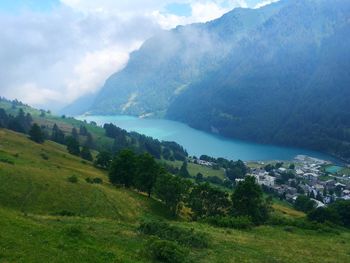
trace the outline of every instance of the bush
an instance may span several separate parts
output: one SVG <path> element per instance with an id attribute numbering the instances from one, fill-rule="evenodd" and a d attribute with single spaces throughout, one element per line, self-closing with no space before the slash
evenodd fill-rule
<path id="1" fill-rule="evenodd" d="M 274 226 L 294 227 L 305 230 L 318 231 L 318 232 L 329 233 L 337 234 L 339 233 L 335 228 L 334 230 L 334 225 L 329 222 L 328 221 L 323 224 L 315 222 L 312 222 L 306 219 L 291 219 L 274 215 L 276 216 L 271 216 L 268 221 L 267 224 Z"/>
<path id="2" fill-rule="evenodd" d="M 252 228 L 253 227 L 253 223 L 251 219 L 250 218 L 246 216 L 232 217 L 226 217 L 216 216 L 214 217 L 208 217 L 205 221 L 210 224 L 214 226 L 227 228 L 240 229 L 245 229 L 247 230 Z"/>
<path id="3" fill-rule="evenodd" d="M 64 216 L 73 216 L 77 215 L 73 212 L 67 210 L 63 210 L 61 211 L 56 213 L 53 215 Z"/>
<path id="4" fill-rule="evenodd" d="M 186 249 L 181 247 L 177 244 L 174 242 L 169 241 L 165 240 L 151 240 L 147 245 L 145 249 L 146 253 L 153 259 L 162 262 L 177 263 L 181 263 L 186 262 L 186 259 L 189 253 Z"/>
<path id="5" fill-rule="evenodd" d="M 77 183 L 78 181 L 78 179 L 76 175 L 73 175 L 67 178 L 67 180 L 68 182 L 73 183 Z"/>
<path id="6" fill-rule="evenodd" d="M 319 223 L 332 222 L 336 224 L 339 224 L 340 222 L 340 218 L 335 209 L 329 208 L 325 208 L 322 207 L 315 209 L 309 213 L 308 214 L 308 219 Z"/>
<path id="7" fill-rule="evenodd" d="M 93 181 L 94 184 L 102 184 L 103 182 L 104 181 L 100 178 L 94 178 Z"/>
<path id="8" fill-rule="evenodd" d="M 43 153 L 42 153 L 39 155 L 43 158 L 41 159 L 48 160 L 49 160 L 49 158 L 47 154 Z"/>
<path id="9" fill-rule="evenodd" d="M 65 232 L 68 236 L 73 238 L 80 237 L 82 234 L 82 230 L 80 226 L 69 226 L 65 228 Z"/>
<path id="10" fill-rule="evenodd" d="M 156 236 L 162 239 L 164 239 L 178 242 L 180 244 L 197 248 L 203 248 L 208 247 L 209 243 L 208 235 L 202 233 L 194 232 L 193 228 L 190 230 L 176 226 L 173 226 L 165 222 L 159 221 L 143 221 L 139 227 L 139 231 L 143 234 Z"/>
<path id="11" fill-rule="evenodd" d="M 295 209 L 303 212 L 307 213 L 313 210 L 316 206 L 316 202 L 312 200 L 308 197 L 303 195 L 299 195 L 295 201 L 294 206 Z"/>
<path id="12" fill-rule="evenodd" d="M 90 179 L 92 178 L 87 178 L 84 180 L 88 183 L 93 184 L 102 184 L 103 182 L 104 181 L 100 178 L 96 178 Z"/>
<path id="13" fill-rule="evenodd" d="M 6 163 L 9 164 L 14 165 L 14 161 L 13 161 L 9 159 L 0 157 L 0 162 Z"/>

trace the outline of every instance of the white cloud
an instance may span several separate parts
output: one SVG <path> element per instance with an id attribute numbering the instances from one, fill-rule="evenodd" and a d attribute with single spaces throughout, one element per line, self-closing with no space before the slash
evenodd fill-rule
<path id="1" fill-rule="evenodd" d="M 130 52 L 135 50 L 148 38 L 160 30 L 196 22 L 203 22 L 217 18 L 235 7 L 247 7 L 247 2 L 242 0 L 100 0 L 60 0 L 63 4 L 48 12 L 35 12 L 25 11 L 18 14 L 1 14 L 0 19 L 2 30 L 0 37 L 0 95 L 12 98 L 17 98 L 35 106 L 44 107 L 63 106 L 83 95 L 97 91 L 111 74 L 123 68 L 128 60 Z M 190 4 L 193 14 L 187 18 L 164 12 L 166 5 L 174 2 Z M 275 0 L 262 1 L 262 5 Z"/>
<path id="2" fill-rule="evenodd" d="M 254 6 L 255 9 L 257 9 L 270 4 L 280 1 L 278 0 L 266 0 L 264 1 L 263 1 Z"/>
<path id="3" fill-rule="evenodd" d="M 136 42 L 130 46 L 129 49 L 124 50 L 118 46 L 106 48 L 106 49 L 93 52 L 88 52 L 82 59 L 74 68 L 74 78 L 67 79 L 66 86 L 67 93 L 71 93 L 72 97 L 76 98 L 83 94 L 93 93 L 97 91 L 103 84 L 108 76 L 112 75 L 115 72 L 121 70 L 125 66 L 129 59 L 129 55 L 130 51 L 134 50 L 140 47 L 142 42 Z"/>
<path id="4" fill-rule="evenodd" d="M 71 102 L 80 96 L 95 91 L 102 86 L 107 77 L 125 65 L 131 52 L 139 47 L 144 40 L 161 29 L 151 18 L 139 16 L 126 18 L 108 14 L 80 14 L 65 8 L 60 8 L 48 14 L 34 13 L 23 13 L 19 16 L 0 16 L 0 24 L 4 27 L 0 39 L 0 95 L 12 98 L 17 98 L 33 105 L 40 106 L 66 104 Z"/>

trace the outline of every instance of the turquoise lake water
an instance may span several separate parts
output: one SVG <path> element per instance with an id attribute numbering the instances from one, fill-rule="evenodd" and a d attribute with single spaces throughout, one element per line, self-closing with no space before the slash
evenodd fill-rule
<path id="1" fill-rule="evenodd" d="M 303 149 L 282 147 L 270 145 L 263 145 L 240 140 L 225 138 L 194 129 L 185 124 L 178 122 L 161 119 L 142 119 L 130 116 L 119 115 L 115 116 L 87 116 L 79 117 L 80 120 L 95 121 L 98 125 L 102 125 L 106 123 L 112 123 L 119 127 L 129 131 L 134 131 L 160 140 L 169 141 L 174 141 L 185 147 L 189 154 L 199 156 L 203 154 L 215 157 L 222 157 L 234 160 L 240 159 L 245 161 L 262 160 L 291 160 L 296 156 L 301 154 L 326 160 L 334 160 L 330 156 L 317 152 Z"/>

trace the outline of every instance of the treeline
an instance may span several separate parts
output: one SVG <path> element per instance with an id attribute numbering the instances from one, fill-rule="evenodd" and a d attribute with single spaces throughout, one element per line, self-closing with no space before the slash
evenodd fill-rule
<path id="1" fill-rule="evenodd" d="M 247 173 L 249 169 L 244 163 L 243 161 L 239 160 L 238 161 L 228 160 L 224 158 L 217 158 L 211 157 L 207 155 L 201 155 L 199 159 L 203 161 L 205 161 L 213 163 L 213 169 L 217 169 L 224 168 L 226 173 L 226 177 L 233 181 L 237 179 L 245 178 L 244 177 Z"/>
<path id="2" fill-rule="evenodd" d="M 29 108 L 29 106 L 17 100 L 11 101 L 0 97 L 0 102 L 2 102 L 10 112 L 18 112 L 12 115 L 8 113 L 5 109 L 0 108 L 0 127 L 9 129 L 18 132 L 30 135 L 31 140 L 42 143 L 46 140 L 51 140 L 60 144 L 66 145 L 69 153 L 83 158 L 92 162 L 93 156 L 90 150 L 96 150 L 105 155 L 107 151 L 111 156 L 122 150 L 127 148 L 139 154 L 146 152 L 158 159 L 172 160 L 186 160 L 188 155 L 185 149 L 181 146 L 174 142 L 161 142 L 152 138 L 133 132 L 130 133 L 112 124 L 108 124 L 104 125 L 105 137 L 95 133 L 96 124 L 90 124 L 81 122 L 79 126 L 71 124 L 72 120 L 64 116 L 52 126 L 35 124 L 30 113 L 25 113 L 24 109 Z M 49 111 L 40 110 L 36 116 L 40 123 L 45 123 Z M 106 137 L 114 140 L 113 143 L 107 143 Z M 34 124 L 33 136 L 29 134 Z M 73 127 L 68 131 L 66 126 Z M 91 128 L 92 125 L 94 129 Z"/>
<path id="3" fill-rule="evenodd" d="M 130 150 L 123 150 L 113 158 L 110 164 L 109 171 L 109 179 L 112 184 L 132 188 L 145 193 L 149 196 L 153 195 L 164 203 L 171 213 L 175 216 L 179 214 L 183 207 L 191 208 L 191 216 L 193 220 L 207 220 L 218 217 L 222 220 L 227 220 L 227 218 L 234 218 L 252 224 L 262 224 L 268 219 L 269 213 L 270 202 L 264 199 L 262 190 L 255 182 L 254 177 L 248 177 L 242 182 L 237 185 L 233 194 L 231 194 L 207 183 L 199 183 L 193 182 L 185 178 L 168 173 L 161 164 L 158 164 L 152 156 L 148 154 L 137 155 Z"/>
<path id="4" fill-rule="evenodd" d="M 0 128 L 5 128 L 21 133 L 28 133 L 31 127 L 33 120 L 31 114 L 27 113 L 27 114 L 21 109 L 20 108 L 16 116 L 10 115 L 12 114 L 7 114 L 5 110 L 1 108 L 0 109 Z"/>
<path id="5" fill-rule="evenodd" d="M 298 210 L 306 213 L 309 220 L 319 223 L 329 223 L 339 225 L 350 228 L 350 200 L 337 200 L 333 203 L 325 207 L 317 207 L 316 202 L 308 197 L 309 196 L 299 195 L 294 204 L 294 208 Z"/>
<path id="6" fill-rule="evenodd" d="M 178 144 L 174 142 L 160 142 L 160 141 L 144 135 L 134 132 L 128 132 L 110 123 L 111 124 L 105 124 L 103 127 L 105 131 L 105 135 L 110 138 L 114 139 L 114 143 L 111 152 L 116 153 L 123 149 L 127 148 L 131 149 L 137 153 L 147 152 L 157 159 L 163 159 L 172 161 L 179 160 L 183 161 L 187 159 L 188 154 L 184 148 Z"/>
<path id="7" fill-rule="evenodd" d="M 21 107 L 16 116 L 12 116 L 11 114 L 7 114 L 4 109 L 0 108 L 0 128 L 4 128 L 28 135 L 31 140 L 37 143 L 44 143 L 45 140 L 51 140 L 60 144 L 66 145 L 69 153 L 75 155 L 79 156 L 86 160 L 92 161 L 93 159 L 90 149 L 92 148 L 94 144 L 92 136 L 87 130 L 85 126 L 80 126 L 79 135 L 76 128 L 73 128 L 71 134 L 67 136 L 55 123 L 51 129 L 44 125 L 39 126 L 39 124 L 35 123 L 30 113 L 25 113 Z M 84 143 L 80 146 L 79 136 L 83 136 L 86 137 Z M 16 101 L 13 105 L 20 106 L 25 106 L 21 103 Z"/>

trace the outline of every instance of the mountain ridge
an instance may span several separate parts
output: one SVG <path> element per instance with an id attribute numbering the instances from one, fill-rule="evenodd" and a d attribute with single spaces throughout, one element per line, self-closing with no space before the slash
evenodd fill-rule
<path id="1" fill-rule="evenodd" d="M 346 121 L 350 96 L 347 87 L 350 82 L 347 59 L 350 55 L 347 51 L 350 6 L 346 0 L 327 1 L 323 0 L 300 0 L 294 1 L 285 0 L 257 9 L 235 9 L 216 20 L 203 24 L 196 24 L 177 28 L 158 35 L 145 42 L 139 51 L 134 52 L 126 68 L 110 77 L 90 108 L 89 114 L 127 114 L 139 116 L 143 115 L 166 118 L 183 122 L 193 127 L 210 132 L 214 130 L 225 136 L 265 143 L 275 143 L 284 145 L 305 147 L 329 153 L 347 160 L 350 160 L 350 124 Z"/>

